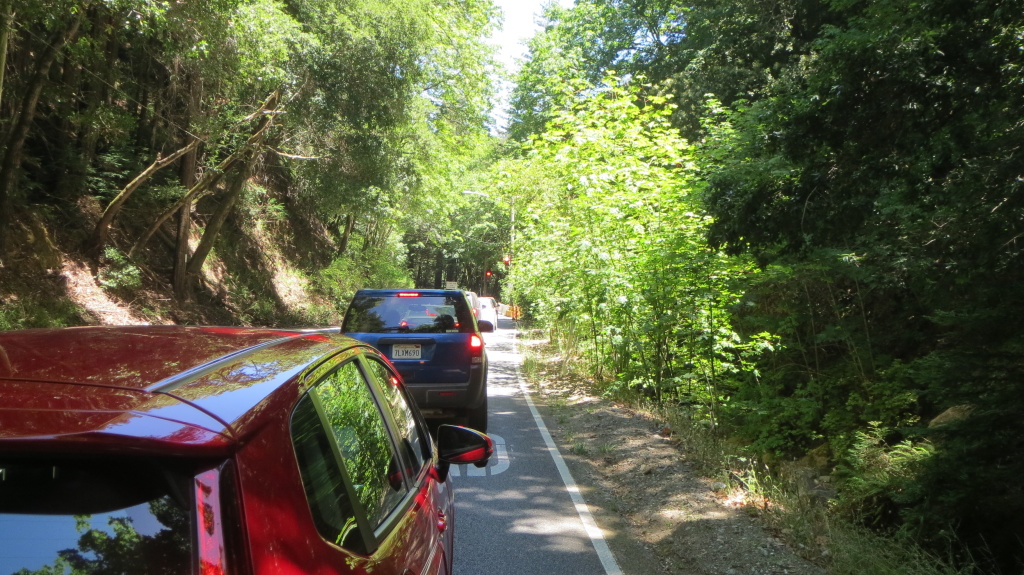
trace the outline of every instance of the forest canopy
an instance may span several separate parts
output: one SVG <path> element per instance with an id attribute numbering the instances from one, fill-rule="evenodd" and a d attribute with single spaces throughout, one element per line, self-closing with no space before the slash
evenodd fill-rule
<path id="1" fill-rule="evenodd" d="M 329 291 L 330 278 L 357 269 L 375 268 L 368 276 L 384 281 L 410 281 L 404 265 L 404 232 L 443 255 L 444 239 L 428 237 L 435 223 L 449 219 L 453 184 L 489 143 L 488 123 L 493 94 L 493 48 L 485 41 L 500 17 L 490 0 L 441 2 L 221 0 L 211 2 L 6 0 L 0 4 L 3 38 L 3 161 L 0 168 L 0 253 L 12 253 L 11 238 L 23 233 L 33 214 L 63 218 L 72 228 L 93 227 L 89 238 L 73 238 L 101 262 L 133 262 L 172 268 L 175 295 L 182 299 L 203 282 L 202 270 L 226 223 L 240 209 L 248 213 L 242 219 L 273 223 L 287 216 L 306 228 L 327 230 L 323 253 L 305 253 L 303 267 L 324 271 L 320 289 Z M 151 242 L 174 243 L 169 255 Z"/>

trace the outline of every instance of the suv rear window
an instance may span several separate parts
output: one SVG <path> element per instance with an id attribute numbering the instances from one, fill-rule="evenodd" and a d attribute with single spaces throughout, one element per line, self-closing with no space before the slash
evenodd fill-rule
<path id="1" fill-rule="evenodd" d="M 142 573 L 158 575 L 186 575 L 192 573 L 194 544 L 191 534 L 191 505 L 182 499 L 189 483 L 173 479 L 171 473 L 136 463 L 103 460 L 75 461 L 0 459 L 0 560 L 0 573 L 102 573 Z"/>
<path id="2" fill-rule="evenodd" d="M 463 295 L 430 295 L 413 292 L 404 292 L 403 294 L 385 295 L 356 295 L 351 304 L 345 318 L 342 331 L 346 333 L 448 333 L 453 332 L 474 333 L 472 314 Z"/>

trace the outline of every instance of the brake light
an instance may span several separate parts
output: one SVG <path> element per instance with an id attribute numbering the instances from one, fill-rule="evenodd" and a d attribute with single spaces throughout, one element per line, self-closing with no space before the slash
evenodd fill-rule
<path id="1" fill-rule="evenodd" d="M 396 297 L 419 297 L 421 293 L 415 292 L 399 292 Z"/>
<path id="2" fill-rule="evenodd" d="M 202 575 L 222 575 L 227 572 L 226 549 L 221 511 L 221 496 L 219 486 L 219 473 L 214 469 L 195 476 L 194 483 L 197 517 L 199 521 L 199 552 Z"/>
<path id="3" fill-rule="evenodd" d="M 472 365 L 483 364 L 484 346 L 484 342 L 480 335 L 474 334 L 470 336 L 469 345 L 470 356 Z"/>

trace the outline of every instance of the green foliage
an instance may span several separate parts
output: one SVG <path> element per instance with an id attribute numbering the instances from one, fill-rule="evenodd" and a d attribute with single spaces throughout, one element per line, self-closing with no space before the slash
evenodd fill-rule
<path id="1" fill-rule="evenodd" d="M 983 404 L 986 416 L 944 429 L 931 457 L 893 475 L 873 476 L 867 468 L 856 468 L 861 502 L 932 549 L 943 552 L 951 540 L 970 546 L 975 558 L 990 552 L 1003 569 L 1019 570 L 1021 532 L 1009 517 L 1020 510 L 1020 494 L 1002 489 L 1007 471 L 1022 469 L 1016 453 L 1024 432 L 1014 421 L 1018 410 L 1019 344 L 1020 299 L 1015 295 L 1020 266 L 1020 206 L 1014 201 L 1021 182 L 1006 163 L 1022 142 L 1018 119 L 1005 113 L 1024 104 L 1021 80 L 1022 14 L 1005 1 L 973 3 L 966 12 L 950 3 L 823 3 L 806 11 L 800 24 L 815 34 L 790 44 L 803 54 L 762 85 L 763 94 L 712 113 L 707 151 L 714 160 L 708 174 L 707 207 L 716 218 L 709 231 L 710 241 L 732 253 L 751 253 L 767 271 L 747 292 L 748 306 L 736 318 L 740 330 L 766 330 L 781 335 L 786 349 L 758 368 L 764 377 L 741 390 L 734 421 L 764 447 L 796 453 L 823 439 L 839 454 L 875 420 L 899 439 L 920 437 L 922 424 L 951 407 Z M 987 523 L 972 521 L 978 492 L 998 494 L 985 498 Z M 903 482 L 897 502 L 889 480 Z"/>
<path id="2" fill-rule="evenodd" d="M 316 39 L 304 30 L 302 24 L 289 13 L 286 5 L 278 0 L 258 0 L 239 4 L 230 23 L 229 34 L 237 40 L 238 73 L 254 84 L 249 88 L 257 94 L 268 92 L 280 86 L 298 87 L 300 70 L 294 68 L 294 54 L 303 52 L 316 43 Z"/>
<path id="3" fill-rule="evenodd" d="M 582 38 L 576 38 L 575 24 L 579 22 L 574 13 L 554 4 L 545 9 L 545 22 L 543 31 L 527 41 L 529 56 L 516 75 L 510 101 L 509 136 L 515 140 L 524 141 L 533 135 L 540 134 L 558 108 L 567 104 L 564 86 L 568 83 L 585 77 L 585 73 L 578 67 L 580 62 L 585 62 L 582 52 Z"/>
<path id="4" fill-rule="evenodd" d="M 117 291 L 134 289 L 140 287 L 142 283 L 141 270 L 128 259 L 126 255 L 115 248 L 109 247 L 104 250 L 105 265 L 100 271 L 97 278 L 100 285 L 106 289 Z"/>
<path id="5" fill-rule="evenodd" d="M 835 522 L 828 527 L 830 557 L 828 572 L 835 575 L 972 575 L 979 572 L 973 566 L 957 567 L 954 561 L 944 555 L 933 553 L 921 547 L 905 541 L 892 539 L 858 526 Z"/>
<path id="6" fill-rule="evenodd" d="M 277 301 L 268 293 L 258 288 L 254 289 L 246 280 L 250 278 L 242 276 L 238 277 L 232 276 L 226 282 L 230 298 L 226 303 L 230 308 L 233 314 L 242 325 L 276 325 L 279 313 Z"/>
<path id="7" fill-rule="evenodd" d="M 893 432 L 880 426 L 879 422 L 870 422 L 869 430 L 856 432 L 851 448 L 838 469 L 839 485 L 839 497 L 835 503 L 838 513 L 869 526 L 891 528 L 898 523 L 898 507 L 909 500 L 908 491 L 914 491 L 916 479 L 929 458 L 933 456 L 935 450 L 930 444 L 905 440 L 889 446 L 886 438 Z"/>
<path id="8" fill-rule="evenodd" d="M 394 251 L 387 255 L 370 252 L 362 258 L 352 258 L 336 259 L 327 267 L 320 270 L 314 280 L 316 291 L 335 303 L 339 313 L 343 313 L 356 290 L 364 288 L 392 288 L 413 287 L 408 268 L 403 260 Z"/>
<path id="9" fill-rule="evenodd" d="M 573 82 L 564 87 L 567 94 L 588 94 L 566 108 L 557 111 L 544 132 L 530 141 L 519 159 L 500 164 L 494 193 L 514 198 L 519 219 L 511 274 L 504 287 L 516 300 L 527 304 L 533 316 L 546 325 L 558 325 L 559 340 L 570 341 L 597 375 L 617 378 L 608 391 L 631 388 L 659 399 L 699 403 L 703 416 L 717 422 L 721 402 L 732 393 L 728 378 L 770 347 L 771 336 L 745 341 L 731 329 L 728 314 L 721 311 L 738 303 L 737 279 L 750 270 L 742 262 L 707 248 L 702 238 L 710 221 L 699 205 L 698 167 L 691 148 L 667 122 L 673 108 L 669 98 L 653 93 L 650 87 L 608 76 L 603 85 L 590 87 Z"/>
<path id="10" fill-rule="evenodd" d="M 405 275 L 392 264 L 395 244 L 405 236 L 433 232 L 432 246 L 454 244 L 460 239 L 450 220 L 457 183 L 490 144 L 487 126 L 493 91 L 490 73 L 494 49 L 486 40 L 499 19 L 492 0 L 397 3 L 379 0 L 334 1 L 228 0 L 176 3 L 141 0 L 116 0 L 89 4 L 86 18 L 76 3 L 51 0 L 35 4 L 14 0 L 15 32 L 4 83 L 3 118 L 15 118 L 36 77 L 43 79 L 37 119 L 30 127 L 15 181 L 22 182 L 11 197 L 15 204 L 78 205 L 79 197 L 90 194 L 105 204 L 143 169 L 196 137 L 202 142 L 194 163 L 163 169 L 134 194 L 122 213 L 140 216 L 123 226 L 131 237 L 182 195 L 178 183 L 190 188 L 198 175 L 216 174 L 214 166 L 234 154 L 253 155 L 251 181 L 274 192 L 272 202 L 250 195 L 241 202 L 241 218 L 272 222 L 284 217 L 284 205 L 301 204 L 312 229 L 331 227 L 342 256 L 351 256 L 350 246 L 360 245 L 362 263 L 378 256 L 384 269 L 379 280 L 401 282 Z M 77 34 L 55 60 L 65 73 L 35 74 L 33 66 L 52 38 L 80 23 Z M 279 105 L 269 117 L 252 114 L 274 92 Z M 250 143 L 253 127 L 269 118 L 271 127 Z M 216 206 L 224 187 L 205 190 Z"/>
<path id="11" fill-rule="evenodd" d="M 521 74 L 512 135 L 526 141 L 532 133 L 547 147 L 559 139 L 579 150 L 560 150 L 543 159 L 553 182 L 533 187 L 531 235 L 543 237 L 567 255 L 533 248 L 528 266 L 545 270 L 548 276 L 513 274 L 536 316 L 561 324 L 560 335 L 573 335 L 620 375 L 613 392 L 631 388 L 689 403 L 696 393 L 703 408 L 753 443 L 754 449 L 780 456 L 797 456 L 820 444 L 837 454 L 851 453 L 846 499 L 835 511 L 868 517 L 969 565 L 974 559 L 991 562 L 984 567 L 1016 573 L 1024 561 L 1021 490 L 1005 488 L 1022 472 L 1020 237 L 1024 236 L 1018 155 L 1024 137 L 1019 112 L 1024 107 L 1024 14 L 1009 0 L 975 2 L 697 2 L 680 11 L 676 3 L 579 0 L 571 10 L 550 12 L 546 29 L 531 44 L 531 59 Z M 691 249 L 632 251 L 631 234 L 618 232 L 586 191 L 622 209 L 614 183 L 629 148 L 596 156 L 606 165 L 607 179 L 594 186 L 588 161 L 593 145 L 629 133 L 630 120 L 617 118 L 615 124 L 626 128 L 610 138 L 585 122 L 608 112 L 580 105 L 567 125 L 559 110 L 600 99 L 601 89 L 576 81 L 615 67 L 629 74 L 644 73 L 658 84 L 646 94 L 676 93 L 671 122 L 697 146 L 688 152 L 699 169 L 693 173 L 684 211 L 708 217 L 697 226 L 677 212 L 669 218 L 679 229 L 697 229 Z M 720 251 L 754 257 L 759 274 L 714 263 Z M 971 416 L 958 423 L 926 429 L 925 424 L 951 407 L 970 409 Z M 742 353 L 752 334 L 776 334 L 768 339 L 774 352 Z M 651 234 L 647 245 L 686 246 L 686 234 Z M 520 166 L 539 161 L 543 148 L 531 146 Z M 615 253 L 646 273 L 629 274 Z M 628 221 L 647 229 L 647 220 L 625 211 Z M 878 437 L 870 422 L 892 432 Z M 948 552 L 966 544 L 965 554 Z"/>
<path id="12" fill-rule="evenodd" d="M 257 184 L 249 183 L 244 190 L 239 207 L 246 215 L 246 220 L 252 223 L 258 227 L 267 224 L 272 224 L 280 222 L 286 219 L 288 215 L 286 206 L 278 199 L 271 196 L 269 190 Z"/>
<path id="13" fill-rule="evenodd" d="M 608 73 L 651 75 L 657 72 L 653 65 L 664 50 L 666 41 L 674 41 L 682 32 L 684 8 L 671 0 L 659 0 L 641 3 L 618 0 L 578 0 L 569 8 L 563 8 L 554 2 L 545 8 L 541 32 L 527 41 L 528 57 L 516 75 L 511 101 L 511 115 L 507 133 L 515 140 L 523 141 L 544 131 L 546 123 L 555 116 L 560 108 L 570 105 L 577 95 L 563 91 L 563 86 L 578 80 L 586 85 L 599 85 Z"/>
<path id="14" fill-rule="evenodd" d="M 80 325 L 82 321 L 80 310 L 70 299 L 62 298 L 56 300 L 40 296 L 24 295 L 22 296 L 5 298 L 0 309 L 0 330 L 35 328 L 60 327 Z"/>

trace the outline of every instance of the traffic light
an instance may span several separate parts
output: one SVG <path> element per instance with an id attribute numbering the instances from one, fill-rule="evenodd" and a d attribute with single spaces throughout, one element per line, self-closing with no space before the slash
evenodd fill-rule
<path id="1" fill-rule="evenodd" d="M 486 270 L 485 275 L 485 276 L 489 278 L 492 277 L 492 272 L 491 270 Z"/>
<path id="2" fill-rule="evenodd" d="M 510 264 L 510 261 L 511 259 L 509 255 L 505 255 L 503 258 L 503 263 L 507 266 L 511 265 Z"/>

